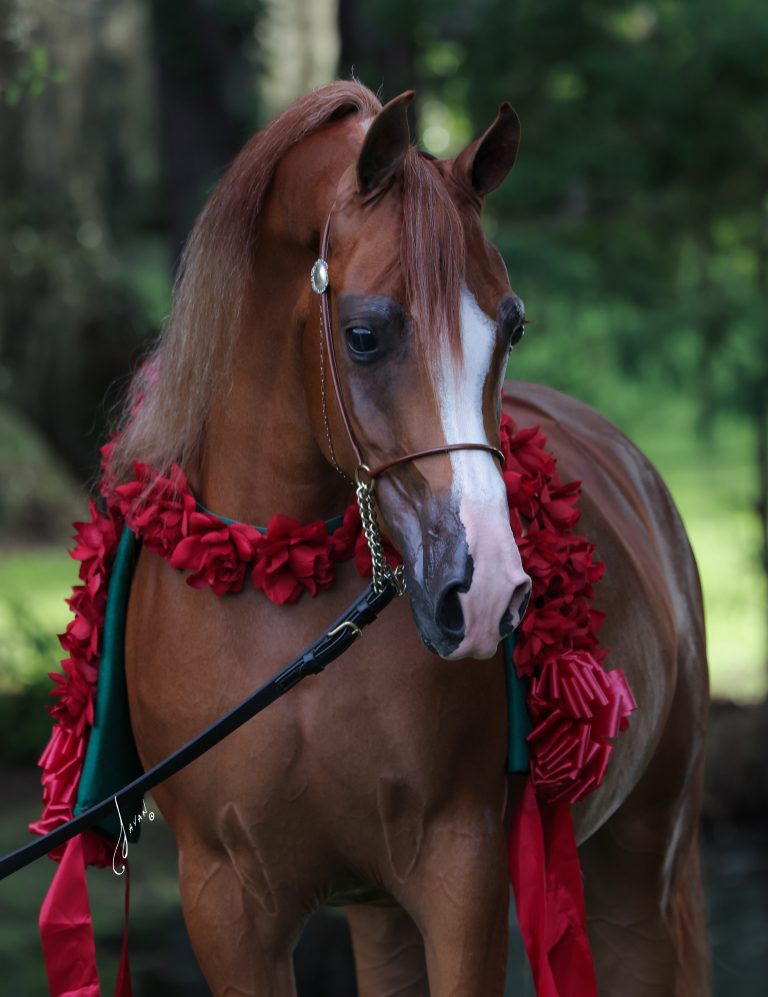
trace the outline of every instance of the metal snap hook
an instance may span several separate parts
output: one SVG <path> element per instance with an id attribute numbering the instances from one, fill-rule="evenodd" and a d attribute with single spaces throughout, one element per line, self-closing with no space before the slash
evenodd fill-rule
<path id="1" fill-rule="evenodd" d="M 366 489 L 372 491 L 374 486 L 375 479 L 370 468 L 364 464 L 360 464 L 355 471 L 355 482 L 359 487 L 361 486 Z"/>

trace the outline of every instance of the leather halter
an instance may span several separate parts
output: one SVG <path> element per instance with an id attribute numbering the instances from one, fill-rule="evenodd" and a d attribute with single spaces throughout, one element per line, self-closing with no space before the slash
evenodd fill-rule
<path id="1" fill-rule="evenodd" d="M 356 475 L 358 482 L 364 477 L 371 483 L 377 478 L 396 466 L 418 459 L 463 450 L 476 450 L 490 452 L 503 468 L 505 457 L 501 450 L 489 444 L 476 442 L 448 444 L 416 451 L 384 462 L 372 468 L 366 464 L 352 428 L 344 398 L 337 366 L 329 299 L 329 282 L 327 278 L 331 217 L 329 213 L 322 233 L 319 258 L 313 268 L 312 288 L 320 297 L 322 330 L 321 335 L 326 345 L 334 390 L 344 426 L 355 456 L 357 464 Z M 316 285 L 314 277 L 317 267 L 324 265 L 326 278 L 321 286 Z M 332 451 L 332 445 L 328 431 Z"/>

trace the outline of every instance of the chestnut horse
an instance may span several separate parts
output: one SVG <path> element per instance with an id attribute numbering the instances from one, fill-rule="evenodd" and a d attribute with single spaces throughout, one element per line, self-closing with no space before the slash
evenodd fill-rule
<path id="1" fill-rule="evenodd" d="M 319 679 L 306 683 L 155 792 L 178 843 L 182 907 L 196 956 L 215 995 L 294 995 L 291 953 L 307 917 L 324 902 L 347 907 L 361 995 L 499 996 L 504 986 L 509 896 L 505 835 L 523 780 L 503 772 L 507 736 L 506 691 L 498 639 L 523 613 L 529 586 L 511 533 L 500 469 L 489 451 L 461 450 L 401 464 L 378 481 L 382 525 L 404 557 L 409 599 L 396 600 L 343 661 Z M 321 350 L 320 310 L 308 278 L 329 215 L 332 326 L 339 372 L 353 433 L 371 463 L 458 441 L 498 445 L 499 399 L 511 344 L 521 333 L 522 303 L 511 291 L 503 261 L 480 228 L 483 199 L 508 175 L 518 150 L 519 120 L 506 103 L 487 132 L 454 159 L 437 161 L 411 148 L 406 115 L 410 92 L 382 107 L 371 92 L 355 82 L 336 82 L 303 97 L 249 142 L 203 209 L 186 249 L 168 328 L 157 349 L 156 375 L 113 455 L 114 473 L 126 475 L 134 458 L 163 470 L 179 462 L 206 508 L 239 521 L 264 524 L 278 512 L 305 522 L 340 514 L 351 500 L 355 459 Z M 626 673 L 640 707 L 617 748 L 604 784 L 574 811 L 599 992 L 618 997 L 702 996 L 708 989 L 697 838 L 707 687 L 702 609 L 696 567 L 679 517 L 658 474 L 621 433 L 586 406 L 544 387 L 511 382 L 503 403 L 518 425 L 542 425 L 563 476 L 583 481 L 582 525 L 608 567 L 597 600 L 607 616 L 602 638 Z M 226 711 L 316 637 L 362 588 L 353 562 L 339 566 L 335 585 L 319 597 L 279 607 L 252 589 L 223 599 L 191 587 L 164 560 L 144 550 L 137 564 L 128 611 L 126 661 L 131 718 L 142 762 L 151 766 Z"/>

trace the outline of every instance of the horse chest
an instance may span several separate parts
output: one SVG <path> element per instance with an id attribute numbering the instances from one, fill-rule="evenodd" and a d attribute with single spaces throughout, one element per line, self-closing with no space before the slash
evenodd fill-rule
<path id="1" fill-rule="evenodd" d="M 501 823 L 506 793 L 504 766 L 507 730 L 503 668 L 500 660 L 445 663 L 427 652 L 420 643 L 406 603 L 402 600 L 368 630 L 364 640 L 324 674 L 306 682 L 167 785 L 169 819 L 179 835 L 185 822 L 196 824 L 207 839 L 257 836 L 275 858 L 288 838 L 304 842 L 306 826 L 324 830 L 315 837 L 333 851 L 363 865 L 382 858 L 395 875 L 406 875 L 432 822 L 455 812 L 476 812 L 481 825 L 491 813 Z M 152 764 L 246 695 L 312 639 L 360 587 L 359 575 L 342 572 L 333 590 L 299 606 L 275 607 L 256 592 L 224 599 L 188 588 L 181 577 L 157 558 L 143 553 L 137 566 L 127 619 L 126 668 L 133 727 L 143 764 Z"/>

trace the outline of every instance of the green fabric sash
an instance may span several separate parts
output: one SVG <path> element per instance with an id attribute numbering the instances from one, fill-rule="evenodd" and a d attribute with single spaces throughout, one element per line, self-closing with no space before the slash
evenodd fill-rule
<path id="1" fill-rule="evenodd" d="M 94 724 L 89 738 L 74 811 L 75 816 L 112 795 L 143 772 L 137 751 L 130 722 L 125 674 L 124 645 L 126 616 L 132 578 L 138 551 L 136 536 L 125 526 L 110 575 L 102 641 L 102 654 L 99 668 L 94 713 Z M 114 815 L 95 826 L 115 838 L 119 836 L 119 820 L 116 809 Z M 142 808 L 139 798 L 122 816 L 125 829 Z M 129 841 L 137 840 L 138 828 L 127 836 Z"/>
<path id="2" fill-rule="evenodd" d="M 74 811 L 77 815 L 112 795 L 143 772 L 137 751 L 130 722 L 125 675 L 124 646 L 126 616 L 131 584 L 139 546 L 136 536 L 125 526 L 122 534 L 109 582 L 94 713 L 94 724 L 90 734 Z M 522 773 L 528 770 L 529 755 L 527 739 L 531 726 L 526 704 L 527 682 L 518 677 L 512 661 L 515 638 L 514 634 L 503 641 L 503 650 L 507 695 L 509 728 L 506 770 L 510 773 Z M 119 820 L 116 810 L 115 815 L 96 826 L 114 838 L 119 835 Z M 139 798 L 122 816 L 125 828 L 142 809 Z M 326 522 L 330 534 L 342 524 L 342 516 Z M 138 840 L 139 830 L 137 825 L 135 830 L 128 832 L 128 841 Z M 233 521 L 218 517 L 229 524 Z"/>
<path id="3" fill-rule="evenodd" d="M 504 661 L 507 696 L 508 724 L 507 773 L 511 774 L 527 772 L 529 767 L 529 748 L 527 739 L 532 727 L 527 705 L 528 680 L 518 676 L 512 660 L 514 648 L 516 644 L 516 633 L 506 637 L 502 642 Z"/>

